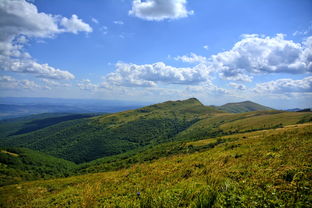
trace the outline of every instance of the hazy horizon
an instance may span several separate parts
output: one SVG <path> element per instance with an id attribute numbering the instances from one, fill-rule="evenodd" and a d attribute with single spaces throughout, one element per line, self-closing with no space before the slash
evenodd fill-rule
<path id="1" fill-rule="evenodd" d="M 129 106 L 133 108 L 137 106 L 137 108 L 149 105 L 157 104 L 162 102 L 171 101 L 186 100 L 184 99 L 180 99 L 174 100 L 174 99 L 155 102 L 131 101 L 123 100 L 108 100 L 104 99 L 72 98 L 61 98 L 39 97 L 0 97 L 0 104 L 43 104 L 67 105 L 79 105 L 76 107 L 83 106 L 99 106 L 104 104 L 105 107 L 122 106 L 124 107 Z M 220 106 L 231 103 L 237 103 L 249 101 L 275 109 L 280 110 L 300 109 L 304 109 L 308 108 L 312 109 L 312 104 L 307 107 L 301 108 L 303 107 L 294 106 L 291 108 L 283 108 L 279 106 L 275 107 L 274 106 L 266 105 L 260 102 L 259 103 L 252 100 L 243 100 L 236 102 L 228 102 L 217 105 L 216 104 L 206 103 L 195 97 L 190 97 L 185 99 L 195 98 L 199 100 L 203 104 L 207 106 Z"/>

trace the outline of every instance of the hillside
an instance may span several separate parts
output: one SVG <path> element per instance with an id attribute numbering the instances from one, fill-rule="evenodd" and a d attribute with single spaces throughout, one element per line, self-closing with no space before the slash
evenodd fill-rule
<path id="1" fill-rule="evenodd" d="M 226 112 L 233 113 L 240 113 L 254 111 L 258 111 L 273 110 L 273 109 L 256 103 L 249 101 L 245 101 L 243 102 L 233 103 L 229 103 L 221 106 L 217 108 L 219 109 Z"/>
<path id="2" fill-rule="evenodd" d="M 24 148 L 0 148 L 0 186 L 16 183 L 24 181 L 33 180 L 53 178 L 60 177 L 65 177 L 72 173 L 75 168 L 78 168 L 74 163 L 58 158 L 28 149 Z"/>
<path id="3" fill-rule="evenodd" d="M 117 113 L 77 119 L 59 122 L 53 125 L 50 125 L 45 128 L 35 129 L 23 134 L 14 135 L 26 128 L 20 128 L 20 130 L 10 136 L 0 139 L 0 146 L 9 147 L 24 147 L 43 152 L 53 156 L 58 157 L 78 163 L 82 163 L 105 157 L 122 154 L 127 152 L 135 154 L 142 151 L 147 147 L 163 143 L 178 141 L 198 140 L 203 138 L 220 136 L 236 133 L 275 128 L 287 125 L 308 122 L 312 120 L 312 112 L 260 111 L 234 114 L 230 113 L 225 113 L 213 107 L 206 107 L 195 98 L 190 99 L 181 101 L 170 101 L 141 108 Z M 36 122 L 42 125 L 50 122 L 39 122 L 45 119 Z M 123 165 L 117 165 L 118 168 Z"/>
<path id="4" fill-rule="evenodd" d="M 133 110 L 113 114 L 97 116 L 97 117 L 79 119 L 63 122 L 35 131 L 23 134 L 8 137 L 0 139 L 0 146 L 10 146 L 24 147 L 44 152 L 51 155 L 79 163 L 90 161 L 101 157 L 119 154 L 134 149 L 151 144 L 155 144 L 170 141 L 173 137 L 193 124 L 203 117 L 211 116 L 221 112 L 215 108 L 203 106 L 195 97 L 184 101 L 170 101 Z"/>
<path id="5" fill-rule="evenodd" d="M 37 114 L 18 118 L 2 120 L 0 120 L 0 138 L 1 138 L 14 135 L 22 134 L 30 132 L 60 123 L 66 121 L 78 119 L 92 117 L 100 114 L 81 114 L 59 113 L 44 113 L 42 114 Z"/>
<path id="6" fill-rule="evenodd" d="M 191 150 L 156 160 L 154 162 L 135 165 L 127 169 L 117 171 L 85 175 L 61 179 L 31 182 L 7 186 L 0 188 L 0 207 L 7 207 L 312 207 L 311 197 L 312 191 L 311 178 L 312 123 L 287 126 L 271 130 L 263 130 L 226 136 L 215 139 L 208 139 L 185 143 L 185 147 Z M 224 141 L 210 148 L 200 148 L 220 140 Z M 196 147 L 197 151 L 190 151 Z M 139 191 L 141 196 L 136 196 Z"/>

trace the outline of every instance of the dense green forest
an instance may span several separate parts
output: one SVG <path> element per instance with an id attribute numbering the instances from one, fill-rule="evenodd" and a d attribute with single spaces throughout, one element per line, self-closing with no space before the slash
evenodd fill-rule
<path id="1" fill-rule="evenodd" d="M 73 172 L 77 167 L 77 165 L 71 162 L 42 153 L 28 149 L 24 148 L 0 148 L 0 186 L 6 185 L 19 182 L 24 181 L 39 179 L 44 179 L 60 177 L 66 177 L 73 173 Z"/>
<path id="2" fill-rule="evenodd" d="M 96 116 L 97 114 L 79 114 L 57 113 L 44 113 L 42 114 L 36 114 L 34 115 L 17 118 L 2 120 L 0 120 L 0 138 L 15 135 L 27 133 L 33 131 L 47 127 L 61 122 L 78 119 Z"/>

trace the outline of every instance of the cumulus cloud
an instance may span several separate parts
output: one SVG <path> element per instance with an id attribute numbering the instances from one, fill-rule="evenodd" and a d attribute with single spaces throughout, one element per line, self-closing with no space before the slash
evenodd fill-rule
<path id="1" fill-rule="evenodd" d="M 268 82 L 257 84 L 255 88 L 252 90 L 258 93 L 284 93 L 303 92 L 312 92 L 312 76 L 308 77 L 301 79 L 303 80 L 284 79 L 280 79 Z"/>
<path id="2" fill-rule="evenodd" d="M 166 19 L 174 19 L 183 18 L 188 16 L 194 13 L 193 11 L 189 11 L 186 9 L 186 5 L 187 1 L 185 0 L 149 0 L 145 1 L 139 0 L 133 0 L 132 7 L 132 8 L 129 12 L 129 14 L 137 17 L 143 19 L 153 21 L 160 21 Z"/>
<path id="3" fill-rule="evenodd" d="M 184 85 L 193 84 L 198 84 L 207 81 L 209 78 L 209 70 L 205 64 L 199 64 L 193 67 L 179 68 L 167 65 L 162 62 L 157 62 L 159 63 L 139 65 L 126 63 L 117 63 L 115 71 L 106 75 L 104 78 L 106 84 L 121 86 L 125 86 L 130 87 L 130 86 L 145 87 L 152 87 L 157 85 L 157 83 L 174 84 L 186 84 Z"/>
<path id="4" fill-rule="evenodd" d="M 289 73 L 294 74 L 312 72 L 312 37 L 307 38 L 303 43 L 296 43 L 291 40 L 286 40 L 283 34 L 279 34 L 274 37 L 262 36 L 254 34 L 252 35 L 244 35 L 242 40 L 236 43 L 231 50 L 219 53 L 210 57 L 215 70 L 219 71 L 221 77 L 231 80 L 251 81 L 252 77 L 246 74 L 272 73 Z"/>
<path id="5" fill-rule="evenodd" d="M 40 64 L 34 61 L 33 59 L 29 58 L 14 58 L 0 55 L 0 64 L 1 62 L 0 70 L 8 71 L 11 72 L 26 73 L 33 74 L 38 77 L 44 78 L 57 79 L 62 79 L 67 80 L 74 79 L 74 75 L 67 71 L 62 70 L 52 67 L 47 64 Z"/>
<path id="6" fill-rule="evenodd" d="M 60 22 L 60 25 L 63 26 L 63 30 L 62 28 L 61 31 L 68 32 L 70 32 L 76 34 L 79 32 L 83 31 L 88 32 L 92 32 L 92 28 L 86 23 L 85 23 L 80 19 L 79 19 L 77 15 L 73 14 L 71 18 L 69 19 L 65 17 L 62 18 Z"/>
<path id="7" fill-rule="evenodd" d="M 247 88 L 245 85 L 232 82 L 228 84 L 230 85 L 228 86 L 230 86 L 236 89 L 241 90 L 246 90 Z"/>
<path id="8" fill-rule="evenodd" d="M 194 53 L 190 53 L 190 55 L 188 55 L 178 56 L 173 59 L 178 60 L 179 60 L 183 62 L 190 63 L 205 63 L 207 61 L 206 57 L 201 56 Z"/>
<path id="9" fill-rule="evenodd" d="M 228 90 L 218 87 L 211 82 L 212 81 L 208 81 L 204 83 L 204 84 L 196 86 L 188 86 L 185 88 L 185 92 L 188 94 L 192 94 L 211 95 L 224 95 L 229 93 Z"/>
<path id="10" fill-rule="evenodd" d="M 89 79 L 83 79 L 85 80 L 81 80 L 77 85 L 81 90 L 93 91 L 98 89 L 98 85 L 94 84 L 93 85 Z"/>
<path id="11" fill-rule="evenodd" d="M 70 19 L 56 15 L 47 14 L 43 12 L 39 12 L 36 6 L 24 0 L 2 0 L 0 3 L 0 29 L 1 33 L 0 38 L 1 41 L 11 39 L 18 35 L 25 35 L 29 37 L 43 37 L 41 38 L 51 37 L 58 33 L 67 32 L 74 32 L 74 33 L 79 31 L 92 32 L 92 28 L 86 23 L 85 23 L 74 14 Z"/>
<path id="12" fill-rule="evenodd" d="M 24 73 L 31 73 L 41 77 L 60 79 L 71 79 L 75 77 L 70 72 L 57 69 L 47 64 L 40 64 L 33 60 L 29 54 L 23 50 L 23 47 L 27 42 L 29 38 L 49 38 L 53 37 L 57 34 L 66 32 L 77 33 L 82 31 L 87 32 L 92 32 L 92 28 L 86 23 L 85 23 L 75 15 L 68 19 L 59 15 L 53 15 L 39 12 L 35 5 L 24 0 L 2 0 L 0 3 L 0 70 Z"/>
<path id="13" fill-rule="evenodd" d="M 29 80 L 17 80 L 14 78 L 10 76 L 0 76 L 0 88 L 5 89 L 33 89 L 40 88 L 40 86 L 34 82 Z"/>
<path id="14" fill-rule="evenodd" d="M 60 82 L 59 81 L 43 78 L 41 80 L 44 85 L 44 88 L 48 89 L 52 89 L 52 87 L 67 87 L 72 86 L 68 83 Z"/>

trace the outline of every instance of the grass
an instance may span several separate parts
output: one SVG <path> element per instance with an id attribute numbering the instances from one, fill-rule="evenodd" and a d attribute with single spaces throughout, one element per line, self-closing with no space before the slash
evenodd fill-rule
<path id="1" fill-rule="evenodd" d="M 46 180 L 30 182 L 7 186 L 0 188 L 0 207 L 7 207 L 312 207 L 311 169 L 312 161 L 312 123 L 287 126 L 287 127 L 243 133 L 220 137 L 225 141 L 212 148 L 201 151 L 173 155 L 150 162 L 134 165 L 129 168 L 116 171 L 83 175 L 61 179 Z M 212 141 L 208 139 L 187 144 L 200 147 L 208 144 Z M 137 192 L 141 193 L 138 198 Z"/>

